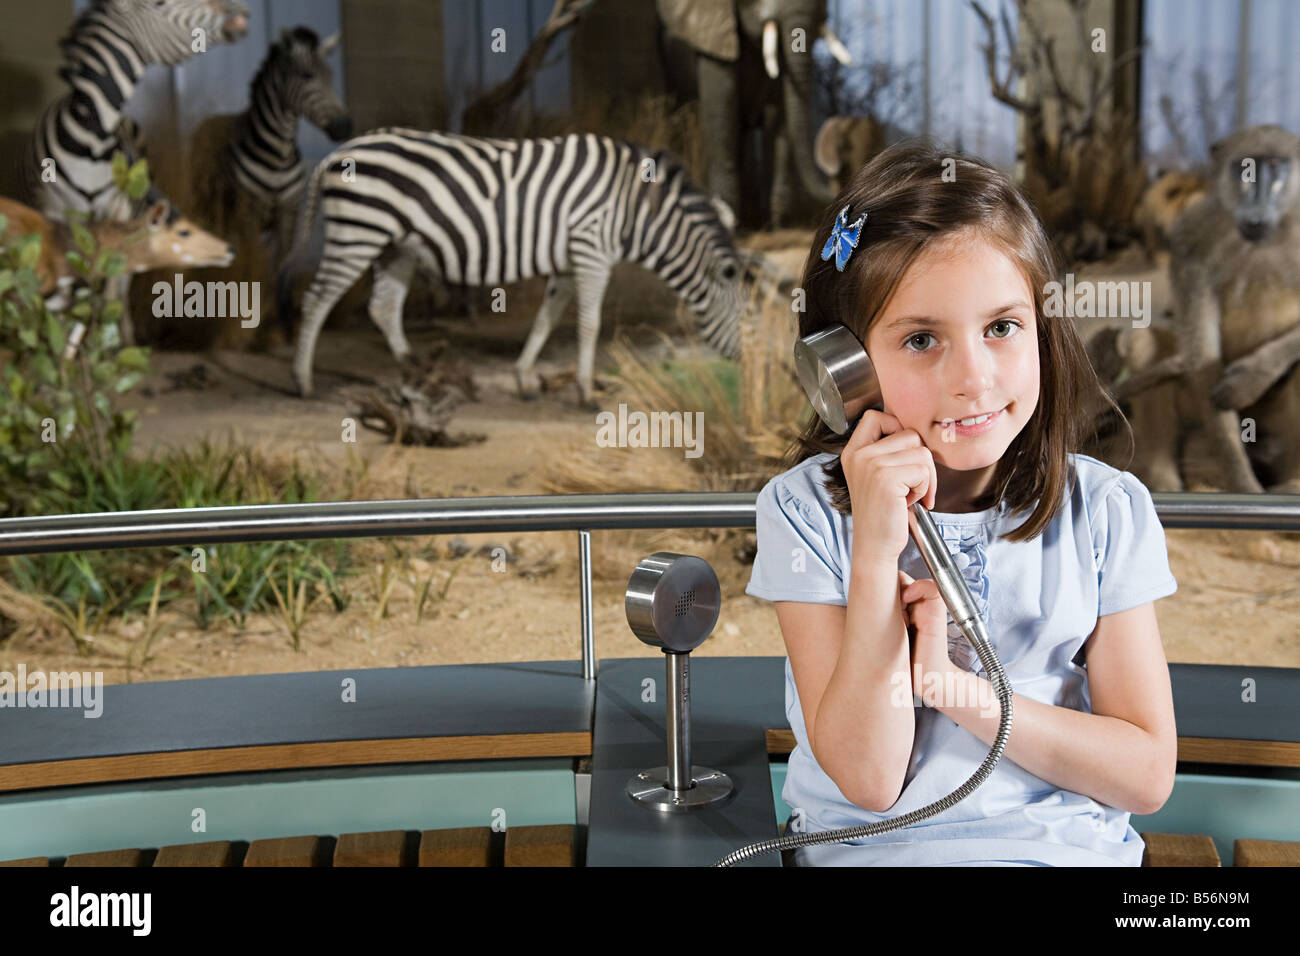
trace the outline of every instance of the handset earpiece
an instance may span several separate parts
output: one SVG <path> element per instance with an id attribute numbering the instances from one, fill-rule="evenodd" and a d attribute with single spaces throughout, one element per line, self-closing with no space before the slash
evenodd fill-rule
<path id="1" fill-rule="evenodd" d="M 794 345 L 794 362 L 799 381 L 814 409 L 825 424 L 839 435 L 847 434 L 851 425 L 867 408 L 881 405 L 882 395 L 877 376 L 865 348 L 852 331 L 842 324 L 836 324 L 799 339 Z"/>

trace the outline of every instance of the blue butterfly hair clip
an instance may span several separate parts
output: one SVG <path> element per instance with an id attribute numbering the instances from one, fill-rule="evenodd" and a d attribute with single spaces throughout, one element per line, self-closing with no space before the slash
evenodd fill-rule
<path id="1" fill-rule="evenodd" d="M 849 205 L 845 205 L 841 211 L 821 254 L 821 260 L 829 260 L 833 252 L 837 271 L 842 272 L 852 252 L 858 245 L 860 234 L 867 217 L 865 211 L 852 225 L 848 224 Z"/>

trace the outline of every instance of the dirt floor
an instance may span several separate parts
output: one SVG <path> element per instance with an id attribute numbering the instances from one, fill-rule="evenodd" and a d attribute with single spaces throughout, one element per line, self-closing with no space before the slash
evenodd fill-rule
<path id="1" fill-rule="evenodd" d="M 577 442 L 595 442 L 595 415 L 578 409 L 574 385 L 526 403 L 515 396 L 512 366 L 531 320 L 481 316 L 475 321 L 408 322 L 408 334 L 417 351 L 440 336 L 471 361 L 481 399 L 457 412 L 453 431 L 485 434 L 486 441 L 459 448 L 403 448 L 362 427 L 354 445 L 341 441 L 341 424 L 358 384 L 342 374 L 397 378 L 380 332 L 359 322 L 326 332 L 317 351 L 315 398 L 290 397 L 289 347 L 280 345 L 267 354 L 155 352 L 150 396 L 133 394 L 131 404 L 141 410 L 138 449 L 235 434 L 262 449 L 342 470 L 354 454 L 371 463 L 359 496 L 370 499 L 541 494 L 540 464 Z M 366 575 L 349 580 L 353 603 L 340 615 L 324 600 L 312 608 L 297 652 L 277 614 L 257 616 L 238 634 L 231 624 L 200 631 L 182 603 L 166 610 L 147 667 L 125 667 L 126 654 L 145 629 L 138 615 L 97 636 L 92 656 L 78 657 L 68 635 L 7 641 L 0 649 L 0 670 L 103 670 L 106 682 L 370 667 L 580 658 L 581 649 L 576 531 L 409 540 L 384 617 Z M 1167 529 L 1170 564 L 1180 590 L 1155 604 L 1166 654 L 1174 662 L 1300 667 L 1300 534 Z M 773 607 L 742 593 L 751 568 L 740 560 L 745 534 L 703 531 L 593 532 L 594 629 L 597 657 L 660 656 L 631 634 L 622 607 L 627 580 L 640 557 L 661 549 L 696 554 L 711 562 L 721 582 L 725 602 L 715 634 L 697 653 L 707 655 L 785 655 Z M 538 368 L 547 373 L 572 370 L 577 355 L 572 315 L 553 335 Z M 171 377 L 203 362 L 207 386 L 169 389 Z M 433 574 L 435 592 L 417 623 L 415 597 L 418 581 Z M 492 549 L 500 544 L 509 554 L 503 570 L 494 569 Z M 636 455 L 681 455 L 681 449 L 637 449 Z M 606 325 L 597 372 L 605 366 L 603 347 L 612 332 Z M 617 408 L 617 396 L 600 394 L 604 407 Z M 470 552 L 452 576 L 455 555 Z M 378 561 L 383 545 L 366 545 Z M 444 599 L 436 597 L 451 576 Z"/>

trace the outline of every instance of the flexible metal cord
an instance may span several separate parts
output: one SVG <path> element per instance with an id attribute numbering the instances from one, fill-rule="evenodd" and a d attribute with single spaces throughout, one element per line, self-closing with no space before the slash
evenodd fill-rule
<path id="1" fill-rule="evenodd" d="M 1013 692 L 1000 662 L 987 639 L 978 627 L 962 629 L 976 652 L 1000 701 L 1001 718 L 997 734 L 988 755 L 973 775 L 954 792 L 927 806 L 892 819 L 872 824 L 811 833 L 791 835 L 742 847 L 716 862 L 713 866 L 729 866 L 771 852 L 811 845 L 843 842 L 906 827 L 937 814 L 957 804 L 981 785 L 993 771 L 1005 748 L 1013 718 Z"/>

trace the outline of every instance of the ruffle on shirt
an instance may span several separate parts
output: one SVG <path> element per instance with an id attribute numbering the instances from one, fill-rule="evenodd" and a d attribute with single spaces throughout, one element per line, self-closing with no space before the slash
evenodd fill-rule
<path id="1" fill-rule="evenodd" d="M 968 586 L 980 617 L 988 624 L 989 579 L 987 575 L 986 526 L 969 527 L 936 525 L 945 542 L 956 566 Z M 947 633 L 949 657 L 957 666 L 977 674 L 982 673 L 982 666 L 974 649 L 949 613 Z"/>

